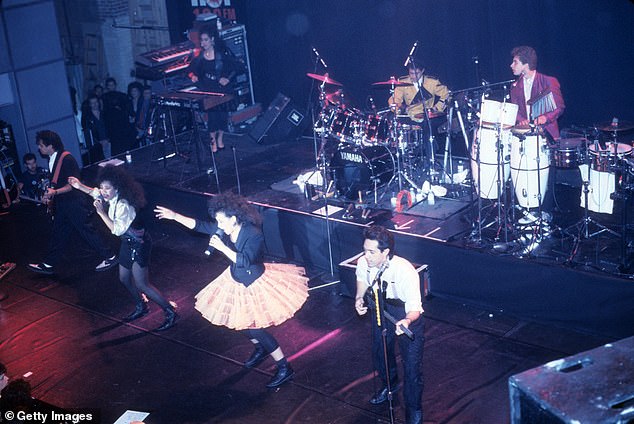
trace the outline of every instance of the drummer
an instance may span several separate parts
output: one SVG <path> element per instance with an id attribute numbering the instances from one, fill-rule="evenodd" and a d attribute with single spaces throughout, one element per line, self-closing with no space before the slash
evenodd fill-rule
<path id="1" fill-rule="evenodd" d="M 437 149 L 435 138 L 438 128 L 442 123 L 442 119 L 433 119 L 443 117 L 450 92 L 446 86 L 437 78 L 425 74 L 422 59 L 415 57 L 408 60 L 408 75 L 399 78 L 399 82 L 406 84 L 395 88 L 394 93 L 388 100 L 389 107 L 398 114 L 405 113 L 409 116 L 403 123 L 415 128 L 423 129 L 423 135 L 422 140 L 426 141 L 430 139 L 429 132 L 429 126 L 425 123 L 427 113 L 434 138 L 434 149 Z M 429 143 L 425 142 L 423 152 L 425 156 L 430 157 Z"/>
<path id="2" fill-rule="evenodd" d="M 408 67 L 408 75 L 399 78 L 399 81 L 411 85 L 399 86 L 395 88 L 394 95 L 387 100 L 391 107 L 399 112 L 407 112 L 414 121 L 422 122 L 425 116 L 417 116 L 428 110 L 428 116 L 434 117 L 443 114 L 449 94 L 448 88 L 435 77 L 429 76 L 424 74 L 424 67 L 419 59 L 409 60 Z"/>
<path id="3" fill-rule="evenodd" d="M 565 106 L 558 80 L 554 77 L 545 75 L 537 71 L 537 55 L 535 50 L 528 46 L 519 46 L 512 49 L 511 53 L 512 59 L 510 66 L 517 79 L 512 85 L 510 92 L 510 102 L 519 105 L 515 126 L 526 127 L 531 123 L 538 126 L 544 130 L 544 134 L 548 140 L 549 144 L 553 145 L 559 141 L 560 135 L 557 120 L 563 113 Z M 555 108 L 551 111 L 538 116 L 530 123 L 531 109 L 530 100 L 549 90 L 552 94 Z M 549 172 L 547 190 L 542 199 L 542 219 L 547 222 L 552 221 L 552 213 L 554 206 L 554 187 L 555 179 L 553 172 Z M 537 221 L 536 211 L 529 211 L 527 215 L 520 220 L 519 224 L 527 224 Z"/>

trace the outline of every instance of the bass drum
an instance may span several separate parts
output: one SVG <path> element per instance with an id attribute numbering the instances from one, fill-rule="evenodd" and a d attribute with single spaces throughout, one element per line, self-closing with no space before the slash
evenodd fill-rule
<path id="1" fill-rule="evenodd" d="M 374 189 L 375 186 L 380 187 L 388 183 L 394 174 L 395 165 L 394 158 L 392 154 L 386 146 L 379 146 L 361 147 L 349 145 L 342 145 L 335 153 L 330 163 L 330 167 L 333 172 L 338 191 L 344 196 L 350 199 L 358 199 L 360 192 L 365 193 Z"/>

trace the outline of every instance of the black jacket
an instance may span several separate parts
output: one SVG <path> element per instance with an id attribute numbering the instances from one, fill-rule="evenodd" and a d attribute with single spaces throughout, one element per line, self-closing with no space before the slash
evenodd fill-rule
<path id="1" fill-rule="evenodd" d="M 243 224 L 235 244 L 230 241 L 228 237 L 222 237 L 224 241 L 237 252 L 236 262 L 231 264 L 231 273 L 233 278 L 237 281 L 247 286 L 251 284 L 264 273 L 263 255 L 264 249 L 264 240 L 263 235 L 257 227 L 249 224 Z M 196 220 L 195 231 L 211 235 L 215 233 L 217 225 L 210 222 Z"/>

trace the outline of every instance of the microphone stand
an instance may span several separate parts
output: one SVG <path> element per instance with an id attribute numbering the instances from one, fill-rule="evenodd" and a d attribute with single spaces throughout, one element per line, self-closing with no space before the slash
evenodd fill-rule
<path id="1" fill-rule="evenodd" d="M 372 285 L 374 294 L 375 294 L 377 327 L 381 330 L 381 335 L 383 352 L 384 366 L 386 378 L 386 384 L 388 392 L 387 400 L 388 400 L 390 423 L 395 424 L 393 398 L 393 393 L 390 378 L 389 367 L 389 363 L 387 355 L 387 332 L 386 319 L 384 311 L 385 307 L 386 295 L 385 289 L 387 284 L 382 284 L 381 279 L 383 273 L 389 265 L 386 261 L 378 272 Z"/>
<path id="2" fill-rule="evenodd" d="M 237 185 L 238 195 L 241 195 L 241 186 L 239 172 L 237 159 L 236 152 L 236 147 L 234 142 L 232 142 L 232 146 L 231 146 L 233 157 L 234 164 L 236 175 L 236 179 Z"/>
<path id="3" fill-rule="evenodd" d="M 434 141 L 431 123 L 431 121 L 428 115 L 430 111 L 425 104 L 425 98 L 422 91 L 424 88 L 423 86 L 425 77 L 423 72 L 422 79 L 420 84 L 415 80 L 414 85 L 418 88 L 418 92 L 422 100 L 423 112 L 424 116 L 423 118 L 427 126 L 429 133 L 429 177 L 432 184 L 437 181 L 434 181 L 435 172 L 434 168 L 435 162 Z M 407 61 L 405 63 L 411 62 L 415 69 L 418 69 L 413 56 L 417 42 L 415 43 L 411 51 Z"/>

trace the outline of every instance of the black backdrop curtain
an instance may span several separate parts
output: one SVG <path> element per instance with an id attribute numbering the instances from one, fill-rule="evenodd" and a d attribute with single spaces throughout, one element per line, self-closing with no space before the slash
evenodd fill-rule
<path id="1" fill-rule="evenodd" d="M 418 55 L 423 58 L 427 73 L 437 76 L 454 91 L 478 85 L 474 56 L 479 57 L 479 76 L 491 82 L 512 79 L 510 50 L 516 45 L 530 45 L 536 49 L 539 57 L 538 70 L 559 78 L 567 108 L 559 124 L 588 125 L 617 117 L 621 120 L 634 120 L 634 77 L 634 2 L 626 0 L 404 0 L 397 1 L 343 0 L 233 0 L 239 22 L 246 24 L 256 99 L 267 105 L 279 91 L 288 94 L 298 105 L 305 104 L 309 96 L 312 81 L 304 74 L 315 71 L 311 47 L 316 47 L 326 62 L 330 76 L 343 84 L 358 107 L 364 108 L 368 96 L 372 95 L 380 108 L 384 106 L 389 93 L 371 88 L 371 83 L 407 73 L 402 65 L 414 41 L 419 40 Z M 190 28 L 190 18 L 182 20 L 180 31 Z M 325 73 L 320 64 L 316 72 Z"/>

